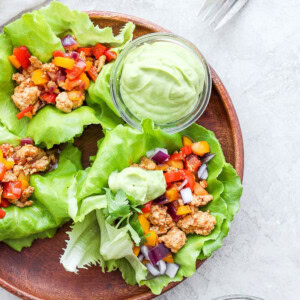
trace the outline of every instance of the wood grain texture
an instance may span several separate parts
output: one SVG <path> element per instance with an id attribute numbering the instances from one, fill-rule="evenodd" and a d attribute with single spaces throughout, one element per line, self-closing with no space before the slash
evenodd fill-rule
<path id="1" fill-rule="evenodd" d="M 66 272 L 58 259 L 62 255 L 67 237 L 66 231 L 70 228 L 67 224 L 61 228 L 53 239 L 37 240 L 32 247 L 25 249 L 19 254 L 0 242 L 0 286 L 12 293 L 24 299 L 47 299 L 51 300 L 68 299 L 74 300 L 79 299 L 150 299 L 154 296 L 147 287 L 130 286 L 125 283 L 118 271 L 102 274 L 100 267 L 91 267 L 87 270 L 81 269 L 78 274 Z M 227 161 L 234 166 L 241 178 L 243 177 L 244 161 L 243 141 L 238 119 L 230 97 L 218 76 L 211 67 L 213 86 L 210 102 L 205 112 L 197 122 L 210 130 L 214 131 L 222 146 Z M 134 38 L 153 32 L 168 31 L 161 27 L 142 19 L 116 13 L 94 11 L 89 13 L 93 22 L 101 27 L 112 26 L 115 34 L 127 21 L 133 21 L 136 25 Z M 96 142 L 102 135 L 101 127 L 93 125 L 87 128 L 82 136 L 76 139 L 75 143 L 83 153 L 82 161 L 84 166 L 88 166 L 88 157 L 95 154 L 97 150 Z M 168 290 L 180 283 L 172 283 L 163 290 Z M 204 261 L 197 261 L 198 268 Z"/>

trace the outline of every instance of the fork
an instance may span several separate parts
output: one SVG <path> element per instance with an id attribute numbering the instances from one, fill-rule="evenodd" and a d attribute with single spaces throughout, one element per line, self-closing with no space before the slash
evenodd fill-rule
<path id="1" fill-rule="evenodd" d="M 202 16 L 203 21 L 208 21 L 209 26 L 213 26 L 215 31 L 225 25 L 233 16 L 237 14 L 248 1 L 249 0 L 204 0 L 202 5 L 199 11 L 198 16 Z"/>

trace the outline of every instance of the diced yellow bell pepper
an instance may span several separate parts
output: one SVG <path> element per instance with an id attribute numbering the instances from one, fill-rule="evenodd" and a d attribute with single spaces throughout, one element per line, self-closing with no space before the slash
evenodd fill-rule
<path id="1" fill-rule="evenodd" d="M 81 91 L 72 91 L 68 93 L 68 96 L 71 101 L 78 101 L 82 99 L 83 95 Z"/>
<path id="2" fill-rule="evenodd" d="M 15 163 L 13 162 L 15 161 L 7 161 L 6 159 L 2 158 L 0 162 L 4 164 L 7 170 L 12 169 Z"/>
<path id="3" fill-rule="evenodd" d="M 62 57 L 56 57 L 53 59 L 53 63 L 57 66 L 70 70 L 72 70 L 74 68 L 75 62 L 73 59 Z"/>
<path id="4" fill-rule="evenodd" d="M 85 71 L 89 71 L 93 65 L 92 61 L 86 61 L 86 67 Z"/>
<path id="5" fill-rule="evenodd" d="M 158 241 L 158 237 L 156 232 L 154 231 L 149 231 L 146 236 L 147 243 L 145 244 L 148 246 L 153 246 L 153 247 L 157 245 Z"/>
<path id="6" fill-rule="evenodd" d="M 138 219 L 145 234 L 147 234 L 149 231 L 150 227 L 150 223 L 144 215 L 145 214 L 139 214 L 138 217 Z"/>
<path id="7" fill-rule="evenodd" d="M 176 213 L 178 215 L 183 215 L 191 213 L 191 209 L 189 205 L 184 205 L 186 206 L 179 206 Z"/>
<path id="8" fill-rule="evenodd" d="M 202 156 L 210 152 L 210 147 L 207 141 L 201 141 L 199 142 L 193 143 L 191 147 L 192 147 L 192 150 L 193 154 L 197 155 Z"/>
<path id="9" fill-rule="evenodd" d="M 179 196 L 179 194 L 178 190 L 176 186 L 174 186 L 172 187 L 166 191 L 166 197 L 170 203 L 171 202 L 177 200 L 178 200 Z"/>
<path id="10" fill-rule="evenodd" d="M 35 85 L 39 85 L 47 83 L 49 80 L 48 76 L 47 76 L 43 70 L 39 69 L 38 69 L 33 72 L 32 73 L 31 78 Z"/>
<path id="11" fill-rule="evenodd" d="M 23 180 L 20 180 L 22 185 L 21 188 L 23 192 L 29 185 L 28 181 L 21 179 Z"/>
<path id="12" fill-rule="evenodd" d="M 144 213 L 144 215 L 147 219 L 149 217 L 150 213 L 149 211 L 148 213 Z"/>
<path id="13" fill-rule="evenodd" d="M 188 146 L 193 144 L 193 141 L 189 138 L 187 136 L 183 136 L 182 140 L 183 146 Z"/>
<path id="14" fill-rule="evenodd" d="M 169 253 L 165 258 L 164 256 L 163 261 L 170 263 L 174 263 L 174 261 L 173 257 L 171 253 Z"/>
<path id="15" fill-rule="evenodd" d="M 22 66 L 21 65 L 20 63 L 15 56 L 16 55 L 12 55 L 8 57 L 9 60 L 14 67 L 18 69 Z"/>
<path id="16" fill-rule="evenodd" d="M 24 113 L 24 117 L 25 116 L 31 119 L 32 117 L 32 113 L 30 112 L 26 112 L 28 113 Z"/>
<path id="17" fill-rule="evenodd" d="M 165 164 L 161 164 L 156 166 L 156 170 L 160 170 L 165 171 L 169 168 L 169 165 Z"/>
<path id="18" fill-rule="evenodd" d="M 25 175 L 25 174 L 23 171 L 19 174 L 18 179 L 18 180 L 22 181 L 20 180 L 24 180 L 28 182 L 29 182 L 30 176 L 29 175 Z"/>
<path id="19" fill-rule="evenodd" d="M 194 188 L 194 192 L 195 194 L 200 196 L 207 195 L 208 195 L 208 192 L 199 184 L 201 183 L 196 182 Z"/>
<path id="20" fill-rule="evenodd" d="M 182 160 L 169 160 L 167 163 L 168 165 L 174 168 L 181 169 L 185 168 L 184 167 L 183 162 Z"/>
<path id="21" fill-rule="evenodd" d="M 80 79 L 83 83 L 84 81 L 85 87 L 85 89 L 86 91 L 89 87 L 90 83 L 89 79 L 84 71 L 80 76 Z"/>
<path id="22" fill-rule="evenodd" d="M 133 248 L 133 252 L 137 257 L 139 255 L 140 251 L 140 247 L 134 245 Z"/>
<path id="23" fill-rule="evenodd" d="M 0 150 L 0 161 L 2 161 L 3 157 L 3 153 L 1 149 Z"/>

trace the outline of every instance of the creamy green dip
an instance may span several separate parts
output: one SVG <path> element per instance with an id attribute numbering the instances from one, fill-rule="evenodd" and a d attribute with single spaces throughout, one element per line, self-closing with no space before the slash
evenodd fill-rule
<path id="1" fill-rule="evenodd" d="M 166 190 L 166 184 L 164 176 L 162 171 L 157 171 L 145 170 L 138 167 L 129 167 L 124 169 L 120 173 L 116 172 L 112 173 L 109 177 L 108 184 L 110 189 L 115 192 L 121 189 L 128 195 L 132 196 L 136 200 L 141 202 L 142 205 L 162 195 Z"/>
<path id="2" fill-rule="evenodd" d="M 192 52 L 178 45 L 171 42 L 155 42 L 153 43 L 146 43 L 136 48 L 125 58 L 120 81 L 120 90 L 123 101 L 127 107 L 137 118 L 141 120 L 149 118 L 158 124 L 164 124 L 178 120 L 190 113 L 194 108 L 198 100 L 199 94 L 203 91 L 205 75 L 204 69 L 201 63 Z"/>

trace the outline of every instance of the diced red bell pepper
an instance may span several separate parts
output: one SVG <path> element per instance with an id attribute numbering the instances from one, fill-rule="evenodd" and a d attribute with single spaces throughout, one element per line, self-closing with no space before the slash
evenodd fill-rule
<path id="1" fill-rule="evenodd" d="M 150 212 L 151 207 L 152 203 L 152 201 L 151 201 L 147 203 L 146 203 L 142 209 L 141 209 L 144 214 Z"/>
<path id="2" fill-rule="evenodd" d="M 80 55 L 80 52 L 84 52 L 86 56 L 90 56 L 92 53 L 92 48 L 84 47 L 80 48 L 79 48 L 75 51 L 78 52 Z"/>
<path id="3" fill-rule="evenodd" d="M 197 158 L 199 157 L 193 154 L 190 155 L 186 157 L 185 168 L 190 171 L 193 172 L 193 173 L 197 171 L 201 165 L 201 161 Z"/>
<path id="4" fill-rule="evenodd" d="M 53 52 L 53 56 L 56 57 L 64 57 L 65 53 L 64 52 L 60 50 L 57 50 Z"/>
<path id="5" fill-rule="evenodd" d="M 117 58 L 117 53 L 113 51 L 107 50 L 108 51 L 104 52 L 104 54 L 106 57 L 106 61 L 109 62 Z"/>
<path id="6" fill-rule="evenodd" d="M 185 175 L 181 172 L 183 171 L 173 171 L 175 172 L 170 172 L 164 173 L 165 178 L 166 182 L 167 183 L 174 182 L 178 181 L 183 180 Z"/>
<path id="7" fill-rule="evenodd" d="M 181 152 L 186 156 L 190 155 L 191 153 L 192 155 L 192 149 L 190 145 L 186 145 L 188 146 L 184 146 L 181 148 Z"/>
<path id="8" fill-rule="evenodd" d="M 31 56 L 26 46 L 21 46 L 21 47 L 13 49 L 13 54 L 17 59 L 20 63 L 23 69 L 27 70 L 27 69 L 30 65 L 31 64 L 29 59 Z"/>
<path id="9" fill-rule="evenodd" d="M 96 80 L 98 76 L 98 74 L 96 69 L 93 65 L 87 72 L 87 73 L 92 80 L 95 81 L 96 81 Z"/>
<path id="10" fill-rule="evenodd" d="M 6 172 L 6 168 L 4 164 L 2 163 L 0 163 L 0 181 L 2 181 L 2 179 L 3 179 Z"/>
<path id="11" fill-rule="evenodd" d="M 57 94 L 53 93 L 46 93 L 42 95 L 41 94 L 41 98 L 48 103 L 55 103 L 56 101 Z"/>
<path id="12" fill-rule="evenodd" d="M 6 199 L 1 199 L 0 207 L 7 208 L 10 204 L 8 200 Z"/>
<path id="13" fill-rule="evenodd" d="M 188 170 L 184 170 L 180 171 L 183 173 L 184 180 L 187 180 L 187 184 L 185 185 L 186 189 L 188 186 L 191 190 L 193 192 L 195 184 L 195 178 L 192 172 Z"/>
<path id="14" fill-rule="evenodd" d="M 4 218 L 5 217 L 6 213 L 4 210 L 0 209 L 0 219 Z"/>
<path id="15" fill-rule="evenodd" d="M 18 199 L 21 197 L 22 189 L 22 185 L 21 181 L 16 181 L 12 182 L 8 182 L 4 183 L 3 192 L 3 197 L 7 199 L 17 200 Z"/>
<path id="16" fill-rule="evenodd" d="M 97 44 L 93 47 L 92 48 L 92 53 L 96 59 L 99 59 L 101 55 L 102 56 L 107 50 L 107 47 L 103 46 L 103 45 L 99 43 Z"/>
<path id="17" fill-rule="evenodd" d="M 33 108 L 33 106 L 31 105 L 29 106 L 25 109 L 20 112 L 16 115 L 18 119 L 22 119 L 25 115 L 26 114 L 30 112 L 32 112 Z"/>
<path id="18" fill-rule="evenodd" d="M 184 162 L 185 158 L 184 153 L 180 151 L 179 153 L 175 153 L 170 156 L 169 160 L 183 160 Z"/>
<path id="19" fill-rule="evenodd" d="M 85 71 L 86 67 L 86 63 L 84 61 L 80 60 L 77 60 L 75 64 L 73 69 L 71 70 L 66 70 L 67 76 L 70 80 L 74 80 L 78 77 Z"/>
<path id="20" fill-rule="evenodd" d="M 71 80 L 67 78 L 65 82 L 65 88 L 67 91 L 71 91 L 76 87 L 81 87 L 79 86 L 83 85 L 83 89 L 82 87 L 83 90 L 85 86 L 84 86 L 83 82 L 79 79 L 78 78 L 74 80 Z"/>

